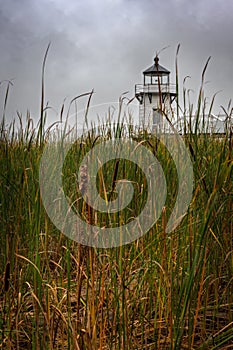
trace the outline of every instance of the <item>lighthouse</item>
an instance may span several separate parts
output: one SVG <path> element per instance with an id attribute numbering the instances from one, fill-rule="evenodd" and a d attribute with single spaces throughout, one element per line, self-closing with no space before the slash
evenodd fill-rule
<path id="1" fill-rule="evenodd" d="M 172 115 L 172 103 L 176 97 L 176 88 L 175 84 L 170 84 L 170 72 L 165 68 L 159 64 L 159 58 L 157 54 L 154 59 L 154 64 L 143 72 L 143 84 L 135 84 L 135 96 L 139 102 L 139 122 L 140 126 L 145 127 L 152 131 L 159 131 L 161 132 L 165 130 L 165 125 L 167 120 L 165 115 L 170 119 Z"/>

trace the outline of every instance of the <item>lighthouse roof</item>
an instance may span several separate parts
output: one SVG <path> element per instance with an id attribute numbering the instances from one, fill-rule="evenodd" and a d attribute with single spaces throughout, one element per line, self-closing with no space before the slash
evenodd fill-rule
<path id="1" fill-rule="evenodd" d="M 169 75 L 170 73 L 170 71 L 169 71 L 158 63 L 159 61 L 159 59 L 157 55 L 156 56 L 154 59 L 154 64 L 143 72 L 144 75 L 156 76 L 161 75 Z"/>

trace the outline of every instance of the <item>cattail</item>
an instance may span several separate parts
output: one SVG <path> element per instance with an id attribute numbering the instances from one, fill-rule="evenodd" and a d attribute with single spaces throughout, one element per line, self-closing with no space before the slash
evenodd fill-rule
<path id="1" fill-rule="evenodd" d="M 87 165 L 85 164 L 80 167 L 80 178 L 79 189 L 82 195 L 84 195 L 86 193 L 87 187 L 88 178 L 87 171 Z"/>

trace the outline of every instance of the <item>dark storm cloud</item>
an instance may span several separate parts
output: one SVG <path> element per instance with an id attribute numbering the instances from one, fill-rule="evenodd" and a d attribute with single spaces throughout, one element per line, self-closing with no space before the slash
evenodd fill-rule
<path id="1" fill-rule="evenodd" d="M 69 99 L 83 92 L 95 89 L 94 103 L 113 101 L 117 100 L 120 94 L 128 89 L 133 96 L 134 84 L 141 82 L 141 72 L 151 64 L 156 51 L 170 45 L 160 56 L 161 63 L 171 71 L 174 80 L 174 63 L 177 44 L 182 43 L 179 58 L 180 81 L 186 75 L 191 75 L 192 79 L 188 83 L 190 88 L 197 90 L 200 81 L 201 73 L 208 56 L 212 56 L 206 79 L 211 81 L 207 86 L 207 91 L 211 94 L 219 90 L 225 90 L 218 98 L 218 102 L 224 104 L 232 96 L 232 78 L 233 46 L 231 36 L 233 25 L 232 17 L 233 5 L 231 1 L 205 0 L 192 2 L 183 0 L 153 1 L 126 0 L 86 1 L 42 0 L 0 1 L 0 81 L 13 78 L 14 87 L 11 91 L 8 112 L 9 120 L 17 108 L 24 113 L 28 107 L 35 117 L 39 115 L 41 66 L 45 49 L 51 40 L 51 44 L 46 67 L 46 97 L 52 107 L 58 110 L 65 96 Z M 0 100 L 3 100 L 3 88 L 0 92 Z"/>

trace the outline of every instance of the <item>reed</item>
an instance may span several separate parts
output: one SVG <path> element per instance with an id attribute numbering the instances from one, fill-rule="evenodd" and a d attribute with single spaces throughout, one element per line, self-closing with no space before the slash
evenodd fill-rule
<path id="1" fill-rule="evenodd" d="M 123 139 L 128 135 L 152 151 L 162 165 L 168 187 L 168 196 L 160 219 L 144 236 L 130 244 L 110 249 L 100 249 L 83 246 L 63 235 L 52 223 L 44 210 L 39 191 L 39 166 L 43 149 L 51 135 L 56 139 L 59 135 L 53 134 L 53 128 L 46 129 L 45 117 L 48 111 L 44 106 L 44 78 L 43 74 L 41 114 L 38 126 L 34 126 L 29 112 L 24 126 L 22 116 L 18 114 L 19 128 L 15 128 L 15 122 L 6 126 L 6 104 L 9 91 L 7 86 L 3 116 L 0 128 L 0 228 L 1 235 L 0 256 L 0 346 L 4 349 L 119 349 L 231 349 L 233 340 L 232 328 L 233 320 L 233 277 L 232 174 L 232 134 L 227 134 L 219 138 L 206 134 L 188 133 L 182 137 L 191 153 L 195 179 L 193 198 L 186 215 L 179 226 L 170 234 L 166 233 L 165 226 L 175 202 L 178 184 L 174 162 L 162 143 L 145 130 L 127 129 L 120 123 L 116 127 L 108 120 L 104 127 L 99 126 L 77 140 L 66 158 L 64 166 L 64 190 L 75 211 L 88 222 L 104 227 L 115 227 L 136 217 L 144 206 L 147 196 L 146 178 L 140 168 L 128 160 L 117 159 L 109 162 L 103 166 L 99 172 L 97 184 L 101 196 L 107 200 L 116 199 L 115 186 L 118 180 L 127 179 L 133 182 L 134 198 L 131 204 L 120 213 L 106 214 L 93 211 L 81 197 L 77 184 L 77 170 L 85 154 L 95 145 L 102 141 L 120 135 Z M 205 103 L 201 88 L 196 118 L 201 119 Z M 187 117 L 194 110 L 192 104 L 184 107 Z M 230 116 L 230 108 L 224 111 Z M 183 93 L 187 102 L 186 89 Z"/>

